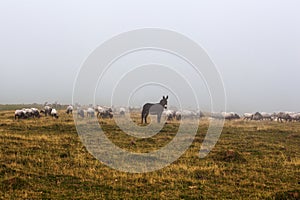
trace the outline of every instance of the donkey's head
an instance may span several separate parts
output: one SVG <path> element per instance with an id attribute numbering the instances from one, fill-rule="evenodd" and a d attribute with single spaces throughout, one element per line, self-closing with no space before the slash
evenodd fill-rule
<path id="1" fill-rule="evenodd" d="M 167 102 L 168 96 L 164 97 L 163 95 L 163 97 L 160 101 L 160 105 L 162 105 L 166 110 L 167 108 Z"/>

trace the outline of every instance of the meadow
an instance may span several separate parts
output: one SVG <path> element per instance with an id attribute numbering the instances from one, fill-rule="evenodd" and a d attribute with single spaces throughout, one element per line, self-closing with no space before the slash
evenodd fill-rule
<path id="1" fill-rule="evenodd" d="M 60 116 L 57 120 L 44 116 L 39 119 L 26 119 L 14 120 L 14 112 L 13 107 L 0 110 L 0 199 L 7 199 L 300 199 L 300 122 L 284 123 L 265 121 L 258 122 L 238 120 L 226 122 L 220 138 L 215 147 L 209 155 L 201 160 L 198 156 L 200 147 L 208 127 L 208 120 L 204 119 L 200 121 L 199 129 L 192 145 L 179 159 L 170 165 L 160 170 L 147 173 L 126 173 L 109 168 L 90 154 L 79 139 L 72 116 L 66 114 L 63 109 L 59 111 Z M 143 139 L 136 139 L 123 133 L 115 123 L 113 119 L 105 119 L 100 122 L 105 133 L 115 144 L 122 148 L 135 152 L 152 151 L 166 145 L 175 135 L 180 124 L 176 121 L 165 124 L 161 132 L 151 138 Z"/>

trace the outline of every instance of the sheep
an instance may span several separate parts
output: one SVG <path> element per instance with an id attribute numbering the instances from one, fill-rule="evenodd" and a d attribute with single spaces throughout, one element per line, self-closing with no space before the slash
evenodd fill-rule
<path id="1" fill-rule="evenodd" d="M 262 117 L 261 113 L 257 112 L 254 114 L 253 113 L 252 120 L 260 121 L 263 120 L 263 115 Z"/>
<path id="2" fill-rule="evenodd" d="M 73 110 L 73 106 L 71 105 L 69 105 L 66 110 L 67 115 L 68 114 L 72 114 Z"/>
<path id="3" fill-rule="evenodd" d="M 211 118 L 216 119 L 220 119 L 220 120 L 225 118 L 223 117 L 222 113 L 214 112 L 212 112 L 210 116 Z"/>
<path id="4" fill-rule="evenodd" d="M 16 118 L 21 119 L 22 117 L 22 119 L 34 117 L 33 118 L 37 117 L 38 119 L 40 116 L 39 110 L 36 108 L 24 108 L 20 110 L 16 110 L 15 113 L 15 119 L 18 119 Z"/>
<path id="5" fill-rule="evenodd" d="M 183 119 L 184 118 L 194 119 L 197 115 L 195 112 L 189 110 L 183 110 L 181 114 Z"/>
<path id="6" fill-rule="evenodd" d="M 173 118 L 177 119 L 175 120 L 180 120 L 184 118 L 187 119 L 193 119 L 197 117 L 198 116 L 199 118 L 199 115 L 195 112 L 188 110 L 183 110 L 181 111 L 173 111 L 172 116 L 173 114 Z"/>
<path id="7" fill-rule="evenodd" d="M 90 107 L 90 108 L 87 109 L 86 114 L 87 112 L 87 117 L 91 117 L 91 118 L 95 116 L 95 110 L 94 109 Z"/>
<path id="8" fill-rule="evenodd" d="M 197 114 L 198 117 L 201 118 L 205 117 L 204 113 L 202 111 L 198 111 Z"/>
<path id="9" fill-rule="evenodd" d="M 26 119 L 27 118 L 33 117 L 33 110 L 28 108 L 23 108 L 22 110 L 24 111 Z"/>
<path id="10" fill-rule="evenodd" d="M 49 106 L 45 106 L 43 111 L 42 109 L 40 112 L 45 114 L 45 116 L 50 115 L 51 115 L 52 107 Z"/>
<path id="11" fill-rule="evenodd" d="M 77 116 L 81 116 L 79 117 L 84 118 L 84 110 L 80 108 L 77 108 Z"/>
<path id="12" fill-rule="evenodd" d="M 40 118 L 40 113 L 38 109 L 36 108 L 31 108 L 32 112 L 32 116 L 35 117 Z"/>
<path id="13" fill-rule="evenodd" d="M 163 115 L 165 115 L 166 116 L 168 121 L 173 120 L 175 118 L 176 114 L 176 112 L 172 110 L 165 110 L 164 112 L 163 110 Z"/>
<path id="14" fill-rule="evenodd" d="M 25 111 L 23 110 L 16 110 L 15 113 L 15 121 L 17 118 L 20 119 L 25 118 Z"/>
<path id="15" fill-rule="evenodd" d="M 244 113 L 243 118 L 243 120 L 252 120 L 253 117 L 253 113 Z"/>
<path id="16" fill-rule="evenodd" d="M 121 107 L 119 111 L 120 116 L 125 116 L 125 113 L 126 109 Z"/>
<path id="17" fill-rule="evenodd" d="M 282 122 L 283 122 L 283 120 L 287 121 L 285 122 L 292 121 L 292 117 L 286 112 L 279 112 L 277 115 L 277 121 Z"/>
<path id="18" fill-rule="evenodd" d="M 232 112 L 226 113 L 227 112 L 222 112 L 222 117 L 223 115 L 224 119 L 232 120 L 233 119 L 240 119 L 240 116 L 236 113 Z"/>
<path id="19" fill-rule="evenodd" d="M 295 113 L 290 115 L 293 121 L 300 121 L 300 113 Z"/>
<path id="20" fill-rule="evenodd" d="M 53 108 L 51 111 L 51 113 L 50 113 L 52 117 L 57 119 L 58 118 L 59 118 L 57 110 Z"/>
<path id="21" fill-rule="evenodd" d="M 180 111 L 176 111 L 175 114 L 176 121 L 177 120 L 181 120 L 182 116 L 182 115 Z"/>
<path id="22" fill-rule="evenodd" d="M 103 107 L 98 106 L 97 109 L 97 117 L 100 118 L 98 117 L 105 118 L 113 118 L 113 113 L 111 108 Z"/>
<path id="23" fill-rule="evenodd" d="M 268 120 L 273 121 L 272 115 L 268 113 L 264 112 L 261 113 L 261 114 L 263 118 L 263 120 Z"/>

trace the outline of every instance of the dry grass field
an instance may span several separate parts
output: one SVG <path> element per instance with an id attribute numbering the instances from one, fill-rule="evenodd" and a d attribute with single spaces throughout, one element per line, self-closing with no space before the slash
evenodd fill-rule
<path id="1" fill-rule="evenodd" d="M 251 122 L 239 120 L 226 122 L 221 137 L 212 152 L 204 160 L 198 157 L 200 147 L 208 126 L 208 120 L 201 121 L 195 140 L 189 149 L 176 161 L 163 169 L 153 172 L 141 174 L 126 173 L 114 170 L 106 166 L 89 154 L 78 137 L 72 116 L 66 115 L 63 110 L 59 111 L 61 118 L 42 117 L 38 119 L 32 119 L 14 120 L 14 110 L 0 111 L 0 199 L 7 199 L 300 199 L 300 123 L 282 123 L 265 121 L 261 122 Z M 166 144 L 174 137 L 179 126 L 178 122 L 171 122 L 165 125 L 160 133 L 151 138 L 145 139 L 135 139 L 125 134 L 117 127 L 112 119 L 101 120 L 103 129 L 108 137 L 116 144 L 122 148 L 137 152 L 157 149 Z"/>

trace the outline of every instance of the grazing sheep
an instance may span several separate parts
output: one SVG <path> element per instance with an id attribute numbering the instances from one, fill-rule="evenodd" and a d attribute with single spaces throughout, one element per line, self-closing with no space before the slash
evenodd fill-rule
<path id="1" fill-rule="evenodd" d="M 49 106 L 45 106 L 43 111 L 42 109 L 40 112 L 45 114 L 45 116 L 51 115 L 52 108 Z"/>
<path id="2" fill-rule="evenodd" d="M 35 117 L 40 118 L 40 113 L 38 109 L 36 108 L 31 108 L 32 112 L 32 116 Z"/>
<path id="3" fill-rule="evenodd" d="M 36 108 L 24 108 L 21 110 L 16 110 L 15 113 L 15 119 L 18 119 L 16 118 L 20 119 L 31 118 L 31 117 L 33 118 L 37 117 L 38 119 L 40 116 L 39 110 Z"/>
<path id="4" fill-rule="evenodd" d="M 240 119 L 240 116 L 236 113 L 232 112 L 226 113 L 227 112 L 222 112 L 222 117 L 223 115 L 224 119 L 231 120 L 236 119 Z"/>
<path id="5" fill-rule="evenodd" d="M 177 120 L 181 120 L 182 116 L 182 115 L 180 111 L 176 111 L 175 114 L 176 121 Z"/>
<path id="6" fill-rule="evenodd" d="M 264 112 L 261 113 L 261 114 L 263 118 L 263 120 L 268 120 L 273 121 L 272 115 L 268 113 Z"/>
<path id="7" fill-rule="evenodd" d="M 284 119 L 286 121 L 284 122 L 288 122 L 292 121 L 292 118 L 288 113 L 284 112 L 279 112 L 277 115 L 277 121 L 282 122 L 283 122 Z"/>
<path id="8" fill-rule="evenodd" d="M 100 117 L 103 118 L 113 118 L 113 113 L 111 108 L 103 107 L 98 106 L 97 111 L 97 117 L 100 118 Z"/>
<path id="9" fill-rule="evenodd" d="M 17 118 L 20 119 L 25 118 L 25 111 L 23 110 L 16 110 L 15 113 L 15 121 Z"/>
<path id="10" fill-rule="evenodd" d="M 28 108 L 24 108 L 21 110 L 23 110 L 25 114 L 25 118 L 28 118 L 33 117 L 33 110 Z"/>
<path id="11" fill-rule="evenodd" d="M 191 111 L 187 110 L 184 110 L 180 111 L 173 111 L 172 116 L 173 114 L 173 118 L 177 119 L 175 120 L 188 119 L 193 119 L 197 118 L 201 116 L 204 116 L 203 113 L 198 113 Z"/>
<path id="12" fill-rule="evenodd" d="M 210 116 L 211 118 L 218 119 L 224 119 L 224 118 L 222 114 L 223 113 L 212 112 Z"/>
<path id="13" fill-rule="evenodd" d="M 95 116 L 95 110 L 94 109 L 90 107 L 91 108 L 88 108 L 86 112 L 87 112 L 87 117 L 91 117 L 91 118 Z"/>
<path id="14" fill-rule="evenodd" d="M 71 105 L 69 105 L 66 110 L 67 115 L 68 114 L 72 114 L 73 110 L 73 106 Z"/>
<path id="15" fill-rule="evenodd" d="M 57 119 L 58 118 L 59 118 L 57 110 L 53 108 L 51 111 L 51 113 L 50 113 L 52 117 Z"/>
<path id="16" fill-rule="evenodd" d="M 243 120 L 252 120 L 253 117 L 253 113 L 244 113 L 243 118 Z"/>
<path id="17" fill-rule="evenodd" d="M 205 117 L 204 113 L 202 111 L 198 111 L 197 114 L 199 118 Z"/>
<path id="18" fill-rule="evenodd" d="M 100 106 L 95 106 L 95 111 L 98 113 L 102 111 L 103 109 L 104 111 L 104 108 Z"/>
<path id="19" fill-rule="evenodd" d="M 79 117 L 84 118 L 84 110 L 80 108 L 78 108 L 77 111 L 77 116 L 81 116 Z"/>
<path id="20" fill-rule="evenodd" d="M 192 119 L 196 118 L 197 114 L 195 112 L 188 110 L 183 110 L 181 113 L 181 117 L 184 118 L 188 119 Z"/>
<path id="21" fill-rule="evenodd" d="M 295 113 L 290 115 L 293 121 L 300 121 L 300 113 Z"/>
<path id="22" fill-rule="evenodd" d="M 263 116 L 258 112 L 254 113 L 256 114 L 253 114 L 252 120 L 260 121 L 263 120 Z"/>
<path id="23" fill-rule="evenodd" d="M 163 110 L 163 115 L 165 115 L 168 121 L 173 120 L 175 118 L 176 112 L 172 110 L 165 110 L 164 112 Z"/>
<path id="24" fill-rule="evenodd" d="M 239 115 L 236 113 L 233 114 L 233 119 L 240 119 L 241 118 L 240 115 Z"/>
<path id="25" fill-rule="evenodd" d="M 126 109 L 124 108 L 120 108 L 119 112 L 120 116 L 125 116 L 125 113 Z"/>

